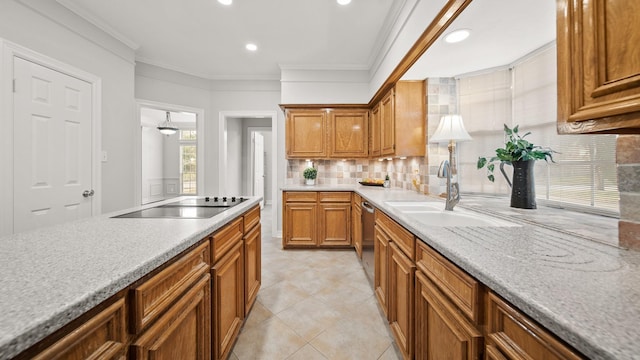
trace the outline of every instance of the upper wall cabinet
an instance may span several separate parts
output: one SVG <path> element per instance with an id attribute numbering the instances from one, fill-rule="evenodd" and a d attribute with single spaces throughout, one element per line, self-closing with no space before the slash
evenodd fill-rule
<path id="1" fill-rule="evenodd" d="M 350 108 L 324 108 L 286 109 L 286 148 L 287 158 L 319 159 L 326 158 L 360 158 L 368 156 L 368 142 L 369 138 L 368 131 L 369 122 L 368 117 L 368 109 Z"/>
<path id="2" fill-rule="evenodd" d="M 327 122 L 326 120 L 327 112 L 321 109 L 292 109 L 286 111 L 286 153 L 288 158 L 310 158 L 314 159 L 327 157 Z"/>
<path id="3" fill-rule="evenodd" d="M 379 114 L 373 118 L 379 121 L 379 125 L 371 125 L 379 130 L 379 134 L 373 134 L 380 137 L 380 156 L 389 157 L 394 156 L 398 157 L 405 156 L 426 156 L 426 112 L 425 81 L 399 81 L 382 99 L 377 105 Z"/>
<path id="4" fill-rule="evenodd" d="M 634 0 L 557 0 L 558 86 L 558 131 L 565 134 L 602 132 L 615 133 L 640 133 L 640 45 L 640 1 Z"/>

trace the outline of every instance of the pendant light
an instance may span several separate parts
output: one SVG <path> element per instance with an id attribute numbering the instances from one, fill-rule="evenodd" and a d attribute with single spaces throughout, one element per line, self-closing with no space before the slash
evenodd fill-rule
<path id="1" fill-rule="evenodd" d="M 166 120 L 158 124 L 157 128 L 162 134 L 169 135 L 175 134 L 178 130 L 178 129 L 171 121 L 170 116 L 170 112 L 166 111 Z"/>

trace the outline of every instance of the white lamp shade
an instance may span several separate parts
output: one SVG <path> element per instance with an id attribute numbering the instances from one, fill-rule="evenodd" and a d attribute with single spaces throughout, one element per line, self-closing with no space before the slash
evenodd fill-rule
<path id="1" fill-rule="evenodd" d="M 445 115 L 440 120 L 440 122 L 435 132 L 429 141 L 432 143 L 445 143 L 451 140 L 459 142 L 464 141 L 468 141 L 472 139 L 466 130 L 461 115 Z"/>

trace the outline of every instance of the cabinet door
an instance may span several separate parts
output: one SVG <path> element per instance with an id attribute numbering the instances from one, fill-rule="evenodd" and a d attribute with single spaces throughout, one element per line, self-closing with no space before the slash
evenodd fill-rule
<path id="1" fill-rule="evenodd" d="M 289 203 L 285 204 L 284 224 L 283 247 L 317 247 L 317 206 L 315 202 L 313 203 Z"/>
<path id="2" fill-rule="evenodd" d="M 380 110 L 380 106 L 378 103 L 371 111 L 370 117 L 369 136 L 369 155 L 372 157 L 379 157 L 381 154 L 381 125 Z"/>
<path id="3" fill-rule="evenodd" d="M 374 287 L 376 296 L 385 315 L 388 319 L 388 284 L 389 244 L 388 235 L 377 225 L 375 226 L 374 247 Z"/>
<path id="4" fill-rule="evenodd" d="M 126 351 L 127 335 L 125 324 L 125 303 L 124 299 L 120 299 L 57 342 L 32 358 L 37 360 L 60 359 L 100 359 L 104 360 L 117 359 L 124 357 Z"/>
<path id="5" fill-rule="evenodd" d="M 307 110 L 294 110 L 287 111 L 286 128 L 286 149 L 288 158 L 322 158 L 327 156 L 327 130 L 326 111 L 321 109 Z"/>
<path id="6" fill-rule="evenodd" d="M 380 101 L 380 112 L 381 134 L 381 156 L 393 155 L 395 152 L 395 100 L 395 94 L 393 89 Z"/>
<path id="7" fill-rule="evenodd" d="M 351 214 L 351 203 L 344 203 L 326 204 L 324 203 L 320 205 L 319 236 L 319 245 L 327 247 L 351 247 L 351 234 L 350 230 Z"/>
<path id="8" fill-rule="evenodd" d="M 212 303 L 213 315 L 213 359 L 227 359 L 236 338 L 239 332 L 245 315 L 244 306 L 245 301 L 244 294 L 244 280 L 243 273 L 244 269 L 243 260 L 243 246 L 242 242 L 238 242 L 229 253 L 214 265 L 212 269 L 213 289 L 213 299 Z"/>
<path id="9" fill-rule="evenodd" d="M 354 204 L 352 207 L 352 238 L 353 244 L 357 254 L 358 258 L 362 258 L 362 240 L 363 242 L 362 235 L 362 221 L 361 219 L 362 211 L 359 204 L 357 205 Z"/>
<path id="10" fill-rule="evenodd" d="M 249 233 L 245 235 L 244 242 L 245 270 L 245 316 L 248 314 L 257 297 L 261 282 L 261 227 L 259 225 L 254 227 Z"/>
<path id="11" fill-rule="evenodd" d="M 391 329 L 394 335 L 397 344 L 405 359 L 412 359 L 414 350 L 414 276 L 416 267 L 411 260 L 402 251 L 395 243 L 391 242 L 389 245 L 390 252 L 389 275 L 389 311 L 388 315 Z"/>
<path id="12" fill-rule="evenodd" d="M 482 348 L 482 333 L 470 323 L 459 311 L 437 288 L 421 271 L 416 271 L 415 276 L 415 292 L 416 296 L 415 323 L 415 360 L 449 359 L 454 360 L 465 360 L 480 359 Z"/>
<path id="13" fill-rule="evenodd" d="M 572 360 L 583 359 L 580 355 L 569 347 L 561 342 L 526 316 L 490 291 L 488 299 L 487 322 L 487 348 L 493 353 L 495 358 L 499 358 L 496 354 L 500 354 L 505 358 L 515 360 L 535 359 L 558 360 Z"/>
<path id="14" fill-rule="evenodd" d="M 368 110 L 356 110 L 338 109 L 332 110 L 329 114 L 330 147 L 329 156 L 335 158 L 360 158 L 368 156 Z"/>
<path id="15" fill-rule="evenodd" d="M 210 279 L 209 274 L 205 274 L 187 293 L 135 341 L 131 347 L 134 358 L 138 360 L 185 359 L 207 360 L 211 358 L 211 344 L 210 287 Z"/>
<path id="16" fill-rule="evenodd" d="M 640 3 L 636 0 L 559 0 L 557 5 L 558 85 L 558 128 L 560 133 L 584 133 L 602 131 L 622 133 L 618 130 L 633 128 L 632 133 L 640 133 L 640 46 Z"/>

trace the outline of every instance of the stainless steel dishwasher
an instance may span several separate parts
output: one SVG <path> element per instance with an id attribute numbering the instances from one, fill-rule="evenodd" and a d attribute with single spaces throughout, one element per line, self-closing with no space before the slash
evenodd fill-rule
<path id="1" fill-rule="evenodd" d="M 361 202 L 362 213 L 361 217 L 362 223 L 362 264 L 371 285 L 373 289 L 374 277 L 374 237 L 375 215 L 375 208 L 365 201 Z"/>

